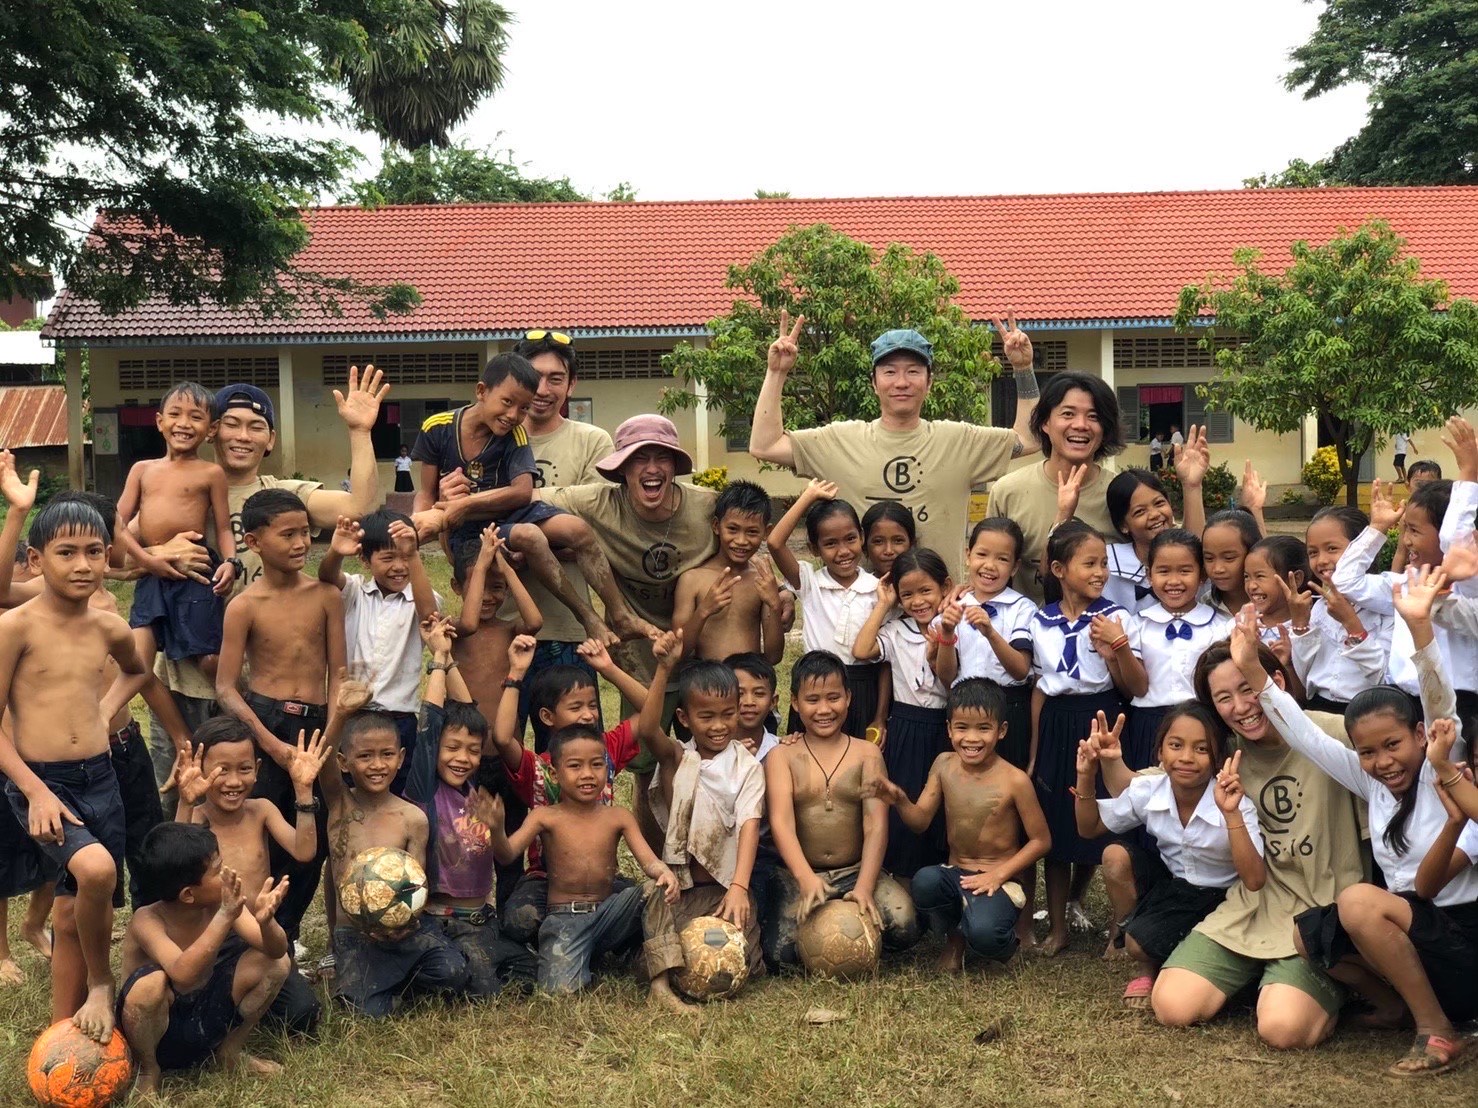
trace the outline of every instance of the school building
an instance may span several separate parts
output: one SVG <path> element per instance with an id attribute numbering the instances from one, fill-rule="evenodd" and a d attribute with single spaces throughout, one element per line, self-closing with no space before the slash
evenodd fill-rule
<path id="1" fill-rule="evenodd" d="M 84 475 L 80 352 L 89 352 L 93 433 L 88 467 L 101 490 L 117 491 L 132 460 L 163 453 L 153 422 L 154 408 L 171 382 L 192 378 L 212 387 L 245 380 L 266 389 L 278 405 L 278 444 L 268 470 L 336 483 L 346 472 L 348 451 L 332 396 L 353 364 L 375 363 L 394 386 L 374 437 L 391 488 L 390 460 L 428 414 L 466 402 L 483 363 L 532 328 L 557 328 L 576 337 L 581 374 L 569 415 L 614 429 L 625 417 L 654 409 L 663 389 L 685 386 L 664 374 L 660 358 L 680 342 L 704 343 L 709 319 L 727 312 L 735 293 L 723 286 L 728 266 L 748 261 L 791 227 L 822 223 L 881 248 L 892 241 L 937 254 L 962 285 L 958 303 L 978 322 L 1012 306 L 1034 343 L 1043 375 L 1069 369 L 1098 374 L 1117 388 L 1132 445 L 1120 464 L 1145 464 L 1150 433 L 1207 423 L 1215 458 L 1239 470 L 1248 457 L 1274 486 L 1298 483 L 1300 466 L 1321 442 L 1313 419 L 1294 435 L 1267 434 L 1205 407 L 1194 388 L 1215 372 L 1193 337 L 1175 334 L 1169 323 L 1181 286 L 1233 271 L 1234 249 L 1260 247 L 1267 269 L 1282 270 L 1295 240 L 1322 242 L 1373 217 L 1391 222 L 1429 276 L 1446 279 L 1454 296 L 1478 297 L 1478 187 L 1447 187 L 758 201 L 328 207 L 305 212 L 313 237 L 297 261 L 304 271 L 378 284 L 401 280 L 416 286 L 424 302 L 409 314 L 380 317 L 350 300 L 336 313 L 306 304 L 290 318 L 216 306 L 175 307 L 159 299 L 113 317 L 64 290 L 43 333 L 66 351 L 71 476 Z M 723 465 L 782 494 L 799 487 L 790 474 L 760 470 L 740 442 L 719 435 L 720 418 L 699 391 L 696 406 L 674 419 L 699 468 Z M 1435 431 L 1416 430 L 1416 454 L 1450 462 Z M 1010 380 L 992 383 L 996 422 L 1011 423 Z"/>

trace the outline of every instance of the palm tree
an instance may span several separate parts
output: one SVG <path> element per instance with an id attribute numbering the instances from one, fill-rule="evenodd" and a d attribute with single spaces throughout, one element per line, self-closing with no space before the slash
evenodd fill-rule
<path id="1" fill-rule="evenodd" d="M 413 0 L 400 8 L 403 18 L 398 24 L 370 30 L 367 46 L 358 56 L 340 58 L 336 66 L 352 99 L 370 127 L 387 140 L 411 150 L 428 145 L 446 146 L 450 129 L 466 119 L 482 98 L 500 88 L 504 75 L 502 55 L 507 45 L 511 14 L 495 0 Z"/>

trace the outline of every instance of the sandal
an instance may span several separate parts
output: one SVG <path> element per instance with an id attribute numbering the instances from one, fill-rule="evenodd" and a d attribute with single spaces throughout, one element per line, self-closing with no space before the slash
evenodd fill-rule
<path id="1" fill-rule="evenodd" d="M 1388 1076 L 1402 1078 L 1432 1077 L 1451 1072 L 1471 1060 L 1475 1052 L 1474 1045 L 1460 1038 L 1450 1039 L 1442 1036 L 1418 1034 L 1411 1048 L 1403 1059 L 1395 1063 L 1386 1071 Z"/>
<path id="2" fill-rule="evenodd" d="M 1133 1009 L 1143 1009 L 1148 1007 L 1155 978 L 1145 975 L 1133 979 L 1128 982 L 1123 993 L 1123 1000 L 1125 1007 Z"/>

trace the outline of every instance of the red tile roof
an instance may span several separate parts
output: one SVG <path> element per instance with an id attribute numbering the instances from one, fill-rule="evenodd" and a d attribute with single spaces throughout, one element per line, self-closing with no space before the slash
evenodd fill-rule
<path id="1" fill-rule="evenodd" d="M 302 340 L 315 335 L 483 336 L 543 325 L 590 331 L 700 330 L 707 320 L 726 311 L 735 294 L 723 286 L 728 265 L 745 262 L 792 226 L 821 222 L 880 247 L 894 240 L 937 253 L 961 282 L 960 304 L 978 321 L 1012 303 L 1024 321 L 1162 320 L 1173 312 L 1180 286 L 1229 269 L 1234 248 L 1263 247 L 1271 266 L 1286 263 L 1288 243 L 1302 237 L 1319 242 L 1375 216 L 1391 221 L 1429 275 L 1448 279 L 1455 295 L 1478 297 L 1478 187 L 1449 187 L 764 201 L 396 206 L 375 210 L 335 206 L 306 212 L 313 239 L 298 260 L 304 269 L 376 282 L 404 280 L 418 288 L 425 302 L 411 314 L 378 319 L 364 307 L 346 303 L 341 317 L 310 308 L 292 319 L 264 319 L 249 312 L 215 307 L 180 308 L 156 301 L 113 318 L 64 291 L 44 334 L 64 339 L 149 340 L 196 337 Z"/>
<path id="2" fill-rule="evenodd" d="M 34 447 L 64 446 L 68 443 L 65 387 L 58 385 L 34 385 L 30 386 L 0 387 L 0 447 L 11 449 Z"/>

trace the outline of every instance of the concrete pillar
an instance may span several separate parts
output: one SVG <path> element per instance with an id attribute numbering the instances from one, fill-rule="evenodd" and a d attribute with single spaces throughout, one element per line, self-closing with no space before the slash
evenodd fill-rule
<path id="1" fill-rule="evenodd" d="M 295 384 L 291 346 L 283 345 L 278 347 L 278 374 L 279 396 L 276 408 L 276 437 L 280 476 L 287 477 L 298 471 L 296 444 Z"/>
<path id="2" fill-rule="evenodd" d="M 81 490 L 85 487 L 84 432 L 83 428 L 84 400 L 81 370 L 82 350 L 72 345 L 65 350 L 65 387 L 67 404 L 68 430 L 67 448 L 69 484 L 72 490 Z"/>
<path id="3" fill-rule="evenodd" d="M 710 431 L 708 397 L 708 392 L 705 381 L 694 381 L 693 386 L 693 393 L 696 399 L 695 412 L 695 470 L 700 472 L 710 468 Z"/>
<path id="4" fill-rule="evenodd" d="M 1318 447 L 1318 419 L 1316 414 L 1311 413 L 1304 415 L 1301 432 L 1301 462 L 1306 463 L 1312 459 Z"/>
<path id="5" fill-rule="evenodd" d="M 1099 330 L 1100 352 L 1100 376 L 1112 390 L 1115 386 L 1114 343 L 1114 331 L 1110 327 Z"/>

